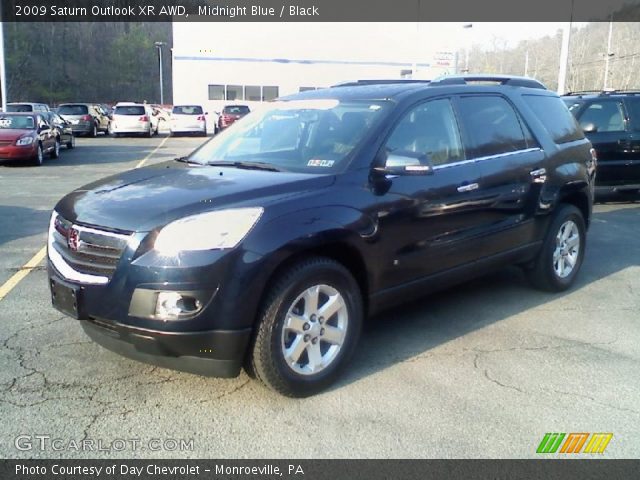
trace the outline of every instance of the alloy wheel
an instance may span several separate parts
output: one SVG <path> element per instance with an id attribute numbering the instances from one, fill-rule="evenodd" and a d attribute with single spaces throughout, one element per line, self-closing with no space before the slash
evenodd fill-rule
<path id="1" fill-rule="evenodd" d="M 553 267 L 557 276 L 561 278 L 565 278 L 569 276 L 577 264 L 580 253 L 580 234 L 577 224 L 571 220 L 567 220 L 561 226 L 556 236 L 556 247 L 553 254 Z"/>
<path id="2" fill-rule="evenodd" d="M 304 375 L 313 375 L 323 370 L 333 363 L 338 356 L 344 342 L 349 320 L 347 305 L 344 298 L 339 291 L 329 285 L 321 284 L 309 287 L 293 301 L 286 315 L 282 332 L 281 345 L 282 354 L 286 363 L 294 372 Z"/>

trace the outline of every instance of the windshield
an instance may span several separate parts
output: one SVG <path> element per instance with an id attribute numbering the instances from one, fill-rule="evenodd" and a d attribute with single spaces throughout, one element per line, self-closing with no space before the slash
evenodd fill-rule
<path id="1" fill-rule="evenodd" d="M 203 164 L 214 162 L 256 162 L 270 165 L 282 170 L 311 173 L 328 173 L 339 168 L 347 159 L 354 149 L 372 127 L 382 116 L 382 111 L 386 110 L 386 101 L 356 101 L 344 102 L 328 99 L 322 100 L 283 101 L 270 103 L 266 109 L 248 114 L 245 118 L 214 138 L 191 156 L 189 160 Z"/>
<path id="2" fill-rule="evenodd" d="M 58 109 L 58 114 L 63 115 L 84 115 L 88 114 L 88 107 L 85 105 L 61 105 Z"/>
<path id="3" fill-rule="evenodd" d="M 33 117 L 29 116 L 25 116 L 11 115 L 2 114 L 0 117 L 0 129 L 34 129 L 34 121 Z"/>
<path id="4" fill-rule="evenodd" d="M 202 107 L 198 106 L 175 106 L 173 109 L 173 114 L 190 115 L 202 115 L 203 113 Z"/>
<path id="5" fill-rule="evenodd" d="M 577 111 L 584 103 L 584 101 L 576 99 L 570 98 L 563 98 L 562 100 L 564 101 L 570 111 L 575 115 Z"/>

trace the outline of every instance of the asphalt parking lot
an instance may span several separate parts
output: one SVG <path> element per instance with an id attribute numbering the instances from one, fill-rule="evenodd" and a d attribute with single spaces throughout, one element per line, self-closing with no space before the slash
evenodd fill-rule
<path id="1" fill-rule="evenodd" d="M 88 341 L 76 321 L 62 316 L 51 307 L 43 261 L 0 300 L 0 454 L 1 458 L 54 457 L 124 458 L 128 457 L 269 458 L 491 458 L 532 457 L 545 432 L 613 432 L 605 458 L 639 458 L 640 381 L 640 202 L 609 201 L 596 206 L 583 269 L 575 287 L 563 295 L 544 294 L 531 289 L 517 269 L 507 269 L 390 312 L 368 322 L 354 362 L 336 386 L 324 393 L 301 401 L 275 395 L 245 375 L 229 380 L 205 378 L 149 366 L 119 357 Z M 90 181 L 138 166 L 161 162 L 187 153 L 204 140 L 196 137 L 99 138 L 78 140 L 77 147 L 40 167 L 0 166 L 0 286 L 4 284 L 44 246 L 49 212 L 61 196 Z M 15 438 L 42 435 L 62 440 L 63 450 L 42 449 L 36 440 L 31 449 L 16 449 Z M 81 451 L 63 446 L 86 438 L 105 445 L 128 444 L 123 451 Z M 183 439 L 185 449 L 173 448 Z"/>

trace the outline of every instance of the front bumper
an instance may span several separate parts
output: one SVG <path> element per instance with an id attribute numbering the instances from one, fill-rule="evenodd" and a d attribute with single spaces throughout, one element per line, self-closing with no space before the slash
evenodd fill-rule
<path id="1" fill-rule="evenodd" d="M 9 146 L 0 148 L 0 160 L 27 160 L 31 159 L 35 157 L 37 153 L 37 144 L 36 143 L 26 146 Z"/>
<path id="2" fill-rule="evenodd" d="M 92 340 L 107 349 L 131 359 L 167 368 L 201 375 L 230 378 L 239 375 L 244 356 L 251 334 L 251 328 L 235 331 L 226 331 L 218 330 L 198 332 L 166 332 L 136 328 L 115 322 L 95 319 L 81 321 L 83 330 Z"/>

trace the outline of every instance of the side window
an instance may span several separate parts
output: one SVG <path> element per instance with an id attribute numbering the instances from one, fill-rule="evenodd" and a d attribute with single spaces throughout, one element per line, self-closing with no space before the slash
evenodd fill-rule
<path id="1" fill-rule="evenodd" d="M 558 96 L 542 95 L 523 95 L 524 101 L 549 133 L 555 143 L 559 144 L 579 140 L 585 138 L 582 132 L 579 128 L 577 122 L 565 103 Z"/>
<path id="2" fill-rule="evenodd" d="M 631 127 L 635 131 L 640 131 L 640 97 L 634 97 L 625 98 L 626 105 Z"/>
<path id="3" fill-rule="evenodd" d="M 464 160 L 464 155 L 454 111 L 449 99 L 439 99 L 424 103 L 410 110 L 395 128 L 386 143 L 387 159 L 387 166 L 421 164 L 427 154 L 434 166 Z"/>
<path id="4" fill-rule="evenodd" d="M 609 132 L 624 131 L 624 117 L 621 104 L 617 101 L 594 101 L 585 108 L 578 118 L 580 125 L 583 129 L 591 124 L 595 126 L 597 132 Z"/>
<path id="5" fill-rule="evenodd" d="M 475 158 L 501 154 L 521 150 L 528 148 L 526 140 L 518 117 L 512 106 L 503 97 L 492 95 L 480 95 L 476 96 L 463 96 L 458 99 L 458 107 L 465 138 L 465 145 L 468 158 Z"/>

